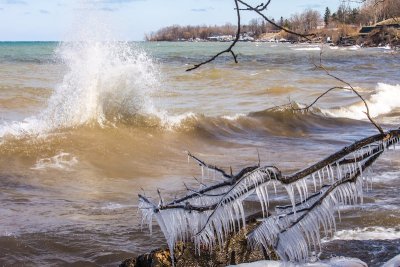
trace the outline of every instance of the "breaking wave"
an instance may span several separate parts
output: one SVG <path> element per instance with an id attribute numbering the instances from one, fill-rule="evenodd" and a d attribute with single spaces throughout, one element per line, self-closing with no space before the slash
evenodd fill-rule
<path id="1" fill-rule="evenodd" d="M 0 138 L 7 136 L 44 135 L 61 130 L 89 126 L 117 126 L 142 127 L 183 131 L 195 130 L 208 135 L 229 135 L 239 133 L 267 133 L 279 135 L 289 135 L 307 132 L 322 128 L 340 126 L 349 122 L 343 122 L 343 118 L 358 120 L 365 120 L 365 107 L 361 101 L 346 107 L 327 109 L 316 108 L 308 112 L 294 112 L 290 106 L 284 108 L 263 110 L 246 114 L 231 114 L 212 117 L 188 111 L 181 114 L 171 114 L 164 110 L 157 107 L 154 101 L 161 89 L 160 74 L 158 66 L 143 50 L 131 43 L 111 41 L 105 41 L 92 33 L 82 30 L 74 40 L 60 43 L 56 51 L 56 57 L 68 68 L 62 80 L 55 88 L 44 110 L 38 114 L 20 121 L 0 124 Z M 379 83 L 375 92 L 367 99 L 372 117 L 388 114 L 400 107 L 400 100 L 397 96 L 400 92 L 400 85 L 391 85 Z M 298 49 L 321 49 L 318 47 L 295 48 Z M 287 88 L 287 93 L 296 89 Z M 99 35 L 103 36 L 101 26 Z"/>
<path id="2" fill-rule="evenodd" d="M 73 127 L 86 124 L 95 123 L 102 125 L 107 122 L 115 121 L 127 116 L 132 116 L 136 114 L 153 114 L 158 115 L 152 102 L 151 95 L 158 87 L 157 69 L 150 58 L 143 51 L 123 42 L 99 41 L 76 41 L 61 43 L 56 53 L 66 65 L 68 70 L 62 81 L 55 89 L 48 102 L 47 108 L 37 115 L 20 122 L 14 122 L 3 126 L 0 131 L 0 137 L 9 134 L 13 135 L 28 134 L 40 134 L 49 132 L 55 129 Z"/>
<path id="3" fill-rule="evenodd" d="M 321 51 L 321 48 L 319 47 L 302 47 L 300 48 L 292 48 L 292 50 L 301 51 Z"/>
<path id="4" fill-rule="evenodd" d="M 378 83 L 374 93 L 366 100 L 368 104 L 370 111 L 370 115 L 375 118 L 379 116 L 388 114 L 394 111 L 400 107 L 400 99 L 398 96 L 400 93 L 400 85 L 391 85 L 383 83 Z M 365 105 L 360 101 L 356 103 L 346 107 L 335 108 L 329 109 L 322 109 L 321 112 L 326 115 L 333 117 L 337 117 L 346 118 L 357 120 L 363 120 L 367 119 L 365 113 Z"/>
<path id="5" fill-rule="evenodd" d="M 337 231 L 334 236 L 333 239 L 348 240 L 376 240 L 374 239 L 387 240 L 400 239 L 400 229 L 393 228 L 375 227 L 367 227 L 365 228 L 357 228 L 353 230 L 345 230 Z"/>

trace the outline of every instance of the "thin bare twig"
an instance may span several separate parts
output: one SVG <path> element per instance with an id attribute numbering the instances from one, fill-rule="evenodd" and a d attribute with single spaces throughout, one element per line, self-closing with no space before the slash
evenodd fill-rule
<path id="1" fill-rule="evenodd" d="M 305 107 L 301 108 L 297 108 L 292 105 L 292 109 L 296 111 L 301 111 L 306 110 L 306 111 L 308 110 L 318 102 L 319 100 L 330 92 L 337 89 L 348 89 L 344 87 L 340 87 L 336 86 L 334 87 L 332 87 L 327 90 L 322 94 L 317 97 L 313 102 L 309 104 Z"/>
<path id="2" fill-rule="evenodd" d="M 245 8 L 239 10 L 247 11 L 256 10 L 257 10 L 261 12 L 262 11 L 266 10 L 271 1 L 272 0 L 268 0 L 265 4 L 263 3 L 262 3 L 257 6 L 253 8 L 255 9 Z"/>
<path id="3" fill-rule="evenodd" d="M 253 11 L 260 15 L 263 19 L 277 28 L 291 34 L 304 38 L 309 41 L 312 41 L 308 36 L 315 36 L 315 34 L 302 34 L 288 29 L 276 23 L 270 19 L 264 14 L 262 12 L 266 10 L 271 1 L 272 0 L 268 0 L 265 4 L 262 3 L 254 7 L 250 5 L 244 1 L 240 0 L 234 0 L 235 4 L 235 8 L 237 17 L 237 30 L 235 38 L 230 46 L 226 49 L 216 54 L 207 60 L 197 64 L 185 71 L 191 71 L 196 69 L 200 67 L 213 61 L 223 54 L 230 53 L 234 59 L 235 63 L 238 63 L 237 56 L 232 49 L 240 39 L 241 27 L 241 11 Z M 246 7 L 244 8 L 239 8 L 239 3 Z"/>
<path id="4" fill-rule="evenodd" d="M 187 153 L 189 157 L 195 160 L 200 166 L 205 167 L 209 169 L 213 170 L 220 173 L 224 177 L 228 179 L 232 179 L 233 177 L 233 176 L 228 174 L 223 170 L 215 165 L 208 164 L 202 160 L 197 157 L 193 155 L 188 151 Z"/>
<path id="5" fill-rule="evenodd" d="M 384 133 L 384 130 L 371 118 L 369 107 L 366 101 L 361 95 L 351 84 L 336 76 L 332 74 L 322 65 L 318 66 L 315 66 L 325 71 L 325 73 L 329 76 L 346 85 L 361 99 L 366 109 L 366 112 L 364 112 L 371 123 L 376 127 L 378 131 L 382 134 Z"/>
<path id="6" fill-rule="evenodd" d="M 381 126 L 378 125 L 372 118 L 370 114 L 370 112 L 368 104 L 366 101 L 356 89 L 348 82 L 330 73 L 325 67 L 322 62 L 322 58 L 323 52 L 321 48 L 319 60 L 319 64 L 313 63 L 316 69 L 318 69 L 323 70 L 326 74 L 328 76 L 346 85 L 347 85 L 348 88 L 339 86 L 332 87 L 327 90 L 322 94 L 317 97 L 312 103 L 303 108 L 294 108 L 292 104 L 292 109 L 295 110 L 307 110 L 313 106 L 315 104 L 323 97 L 332 91 L 336 89 L 350 89 L 357 97 L 361 99 L 366 109 L 366 112 L 363 112 L 374 127 L 382 134 L 384 134 L 384 131 Z"/>
<path id="7" fill-rule="evenodd" d="M 311 36 L 315 36 L 315 34 L 303 34 L 293 31 L 290 30 L 284 27 L 279 25 L 270 19 L 268 17 L 255 7 L 253 7 L 247 3 L 241 0 L 237 0 L 238 2 L 247 7 L 247 9 L 245 10 L 253 11 L 257 13 L 259 15 L 265 20 L 269 23 L 278 28 L 288 33 L 293 34 L 300 37 L 307 39 L 309 41 L 311 41 L 311 39 L 307 37 Z"/>
<path id="8" fill-rule="evenodd" d="M 226 49 L 220 52 L 213 56 L 209 59 L 198 64 L 196 64 L 192 67 L 186 70 L 187 71 L 191 71 L 196 69 L 200 67 L 213 61 L 221 55 L 227 53 L 231 53 L 232 56 L 236 64 L 237 62 L 238 64 L 237 57 L 237 56 L 232 49 L 236 44 L 239 40 L 241 31 L 241 20 L 240 11 L 239 7 L 238 0 L 234 0 L 236 8 L 237 22 L 237 30 L 235 38 L 232 44 Z"/>

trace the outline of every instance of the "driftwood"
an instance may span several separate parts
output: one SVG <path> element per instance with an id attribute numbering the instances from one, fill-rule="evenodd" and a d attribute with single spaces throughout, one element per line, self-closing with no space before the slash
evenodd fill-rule
<path id="1" fill-rule="evenodd" d="M 177 244 L 193 242 L 193 250 L 200 254 L 207 249 L 214 251 L 232 237 L 233 233 L 246 226 L 246 217 L 243 207 L 243 201 L 253 194 L 257 194 L 262 210 L 261 223 L 252 230 L 245 233 L 249 242 L 254 248 L 276 252 L 282 260 L 301 261 L 307 259 L 312 251 L 320 251 L 320 226 L 324 229 L 325 235 L 331 234 L 335 228 L 334 212 L 340 205 L 353 204 L 362 199 L 362 187 L 368 184 L 364 172 L 368 167 L 374 163 L 385 150 L 392 148 L 399 142 L 400 130 L 392 130 L 382 134 L 377 134 L 360 140 L 342 149 L 309 167 L 290 175 L 284 175 L 276 166 L 252 166 L 244 168 L 236 175 L 226 173 L 222 168 L 206 163 L 188 152 L 188 154 L 202 169 L 204 175 L 204 168 L 220 175 L 221 182 L 205 186 L 203 182 L 199 190 L 189 189 L 186 196 L 166 203 L 160 194 L 159 204 L 155 204 L 147 197 L 139 194 L 140 204 L 140 210 L 143 216 L 143 222 L 151 225 L 151 221 L 154 215 L 166 237 L 172 261 L 175 261 L 173 252 Z M 280 185 L 286 189 L 292 204 L 276 208 L 276 213 L 266 217 L 269 203 L 268 196 L 268 187 L 271 183 L 274 187 Z M 313 189 L 316 193 L 308 194 Z"/>

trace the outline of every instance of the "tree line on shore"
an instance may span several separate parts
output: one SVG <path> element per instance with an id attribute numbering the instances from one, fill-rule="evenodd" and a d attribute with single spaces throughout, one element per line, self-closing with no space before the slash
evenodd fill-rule
<path id="1" fill-rule="evenodd" d="M 392 18 L 400 17 L 400 0 L 387 0 L 383 1 L 371 0 L 365 0 L 361 6 L 357 8 L 351 8 L 349 4 L 342 2 L 336 11 L 332 12 L 328 7 L 325 10 L 324 14 L 312 9 L 307 9 L 300 13 L 293 14 L 288 18 L 281 17 L 277 20 L 272 19 L 277 25 L 302 34 L 317 33 L 321 33 L 326 36 L 326 31 L 334 28 L 340 30 L 339 36 L 345 36 L 348 32 L 349 27 L 357 28 L 361 25 L 373 25 L 380 21 Z M 145 41 L 172 41 L 195 40 L 208 40 L 213 37 L 218 36 L 234 36 L 236 32 L 236 24 L 227 23 L 221 26 L 216 25 L 212 26 L 186 26 L 174 25 L 162 28 L 155 32 L 145 35 Z M 279 28 L 263 19 L 251 19 L 247 25 L 242 25 L 241 32 L 256 39 L 260 39 L 267 33 L 274 33 L 279 32 Z M 297 41 L 297 37 L 290 34 L 283 36 L 289 40 Z"/>

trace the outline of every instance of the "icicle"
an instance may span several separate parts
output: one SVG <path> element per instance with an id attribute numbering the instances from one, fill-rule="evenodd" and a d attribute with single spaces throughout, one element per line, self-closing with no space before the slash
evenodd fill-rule
<path id="1" fill-rule="evenodd" d="M 329 169 L 328 168 L 328 172 L 329 170 L 332 178 L 332 182 L 335 181 L 335 176 L 331 165 L 328 165 Z"/>
<path id="2" fill-rule="evenodd" d="M 370 190 L 374 189 L 372 188 L 373 186 L 373 178 L 371 174 L 370 179 Z"/>
<path id="3" fill-rule="evenodd" d="M 339 220 L 341 220 L 340 205 L 354 204 L 363 200 L 363 186 L 372 187 L 372 181 L 363 172 L 364 165 L 373 156 L 396 145 L 399 141 L 399 137 L 397 136 L 384 141 L 379 141 L 361 148 L 350 153 L 341 159 L 327 165 L 306 177 L 302 178 L 291 184 L 284 185 L 291 202 L 291 206 L 277 207 L 277 215 L 268 217 L 254 231 L 251 236 L 257 240 L 250 243 L 259 244 L 265 246 L 275 246 L 279 255 L 285 259 L 299 261 L 305 260 L 313 250 L 321 249 L 321 241 L 320 230 L 323 229 L 325 235 L 332 235 L 336 228 L 334 210 L 338 211 Z M 217 205 L 216 210 L 201 212 L 184 210 L 179 208 L 159 210 L 153 207 L 150 202 L 140 201 L 139 205 L 142 216 L 142 225 L 149 225 L 150 231 L 154 216 L 166 238 L 173 259 L 173 250 L 176 243 L 182 241 L 194 240 L 196 251 L 200 252 L 200 244 L 212 249 L 217 246 L 221 246 L 231 232 L 235 232 L 246 223 L 243 202 L 251 194 L 256 193 L 264 216 L 268 211 L 269 202 L 268 189 L 268 183 L 272 182 L 277 195 L 276 183 L 280 183 L 276 177 L 275 167 L 263 167 L 250 172 L 238 180 L 233 186 L 229 185 L 213 190 L 207 191 L 208 194 L 191 197 L 185 201 L 194 206 Z M 317 179 L 319 179 L 321 189 L 319 194 L 315 194 L 309 197 L 307 178 L 312 178 L 315 193 L 317 188 Z M 296 186 L 301 203 L 296 203 L 294 184 Z M 339 165 L 340 160 L 351 159 L 355 159 L 347 164 Z M 343 182 L 327 195 L 328 190 L 335 184 Z M 343 179 L 351 178 L 358 175 L 354 182 L 343 181 Z M 204 170 L 205 166 L 201 165 L 202 171 L 202 182 L 205 175 Z M 325 179 L 333 184 L 322 186 Z M 210 179 L 210 168 L 207 167 L 207 178 Z M 214 179 L 217 171 L 212 170 Z M 357 158 L 366 157 L 358 161 Z M 191 158 L 188 154 L 188 163 Z M 321 196 L 325 198 L 320 202 Z M 275 175 L 275 180 L 270 176 Z"/>
<path id="4" fill-rule="evenodd" d="M 300 198 L 300 202 L 303 202 L 303 195 L 300 188 L 299 182 L 296 182 L 295 184 L 299 194 Z"/>
<path id="5" fill-rule="evenodd" d="M 267 185 L 261 187 L 261 191 L 264 203 L 265 208 L 268 214 L 269 201 L 267 189 L 268 184 L 265 184 Z"/>
<path id="6" fill-rule="evenodd" d="M 263 196 L 266 202 L 265 201 L 265 205 L 268 211 L 269 203 L 269 199 L 268 188 L 268 184 L 271 182 L 267 182 L 266 184 L 261 187 L 262 189 Z"/>
<path id="7" fill-rule="evenodd" d="M 342 175 L 342 171 L 341 167 L 337 161 L 336 165 L 337 163 L 337 167 L 338 179 L 341 180 L 342 180 L 343 176 Z"/>
<path id="8" fill-rule="evenodd" d="M 308 188 L 305 177 L 304 179 L 302 179 L 303 188 L 305 197 L 306 200 L 308 197 Z"/>
<path id="9" fill-rule="evenodd" d="M 315 177 L 315 173 L 311 173 L 313 174 L 311 175 L 313 180 L 314 190 L 315 193 L 317 190 L 316 180 Z"/>
<path id="10" fill-rule="evenodd" d="M 291 202 L 293 212 L 296 213 L 295 205 L 296 205 L 295 201 L 293 185 L 291 184 L 284 186 L 289 196 L 289 198 Z"/>
<path id="11" fill-rule="evenodd" d="M 319 169 L 317 173 L 318 173 L 318 174 L 320 185 L 321 188 L 322 186 L 322 179 Z"/>
<path id="12" fill-rule="evenodd" d="M 279 217 L 273 216 L 263 221 L 249 237 L 257 239 L 251 243 L 258 242 L 266 248 L 274 244 L 275 240 L 279 240 L 276 249 L 279 256 L 283 259 L 294 261 L 305 261 L 310 254 L 310 250 L 311 242 L 314 250 L 320 249 L 321 237 L 319 233 L 321 225 L 325 236 L 332 236 L 336 228 L 334 213 L 341 203 L 349 201 L 354 203 L 357 201 L 355 197 L 359 196 L 362 190 L 359 182 L 355 184 L 349 182 L 339 186 L 326 197 L 319 206 L 309 211 L 294 227 L 288 227 L 301 215 L 280 215 Z M 305 186 L 302 180 L 301 183 L 295 183 L 299 194 L 303 195 L 305 191 L 300 188 Z M 275 225 L 280 229 L 285 229 L 283 232 L 271 231 L 271 222 L 275 221 Z M 285 187 L 290 198 L 292 199 L 293 185 L 286 185 Z M 307 201 L 317 201 L 315 200 L 312 198 Z M 296 209 L 301 209 L 303 204 Z M 305 203 L 303 205 L 310 205 Z"/>
<path id="13" fill-rule="evenodd" d="M 264 196 L 263 195 L 261 191 L 262 191 L 262 187 L 258 187 L 257 189 L 256 187 L 256 191 L 261 207 L 262 211 L 262 215 L 263 219 L 265 217 L 265 213 L 266 209 L 264 205 L 266 201 Z"/>

